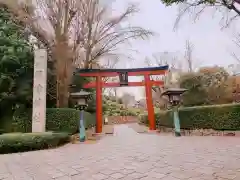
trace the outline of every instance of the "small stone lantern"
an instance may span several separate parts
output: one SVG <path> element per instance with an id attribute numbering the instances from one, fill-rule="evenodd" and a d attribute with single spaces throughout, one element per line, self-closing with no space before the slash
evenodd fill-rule
<path id="1" fill-rule="evenodd" d="M 175 131 L 175 136 L 177 136 L 177 137 L 181 136 L 179 115 L 178 114 L 178 107 L 181 101 L 181 96 L 183 93 L 187 91 L 187 89 L 179 88 L 169 88 L 161 94 L 163 95 L 161 96 L 168 96 L 169 101 L 172 106 L 173 112 L 174 123 Z"/>
<path id="2" fill-rule="evenodd" d="M 91 93 L 81 90 L 80 92 L 75 92 L 70 94 L 72 99 L 76 101 L 76 103 L 75 107 L 80 110 L 80 121 L 79 132 L 80 142 L 84 142 L 86 138 L 85 128 L 84 123 L 84 110 L 87 108 L 88 104 L 88 100 L 92 99 L 91 98 Z"/>

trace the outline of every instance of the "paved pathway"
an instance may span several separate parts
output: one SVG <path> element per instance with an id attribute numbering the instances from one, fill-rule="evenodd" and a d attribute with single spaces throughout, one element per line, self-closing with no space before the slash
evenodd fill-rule
<path id="1" fill-rule="evenodd" d="M 52 150 L 48 150 L 0 156 L 0 179 L 8 180 L 12 179 L 17 180 L 27 180 L 31 179 L 38 180 L 47 180 L 51 179 L 64 180 L 113 180 L 117 179 L 128 180 L 136 179 L 139 180 L 154 180 L 158 179 L 167 180 L 212 180 L 216 179 L 221 180 L 233 179 L 240 180 L 240 139 L 232 137 L 185 137 L 177 138 L 170 136 L 159 136 L 151 134 L 138 134 L 126 125 L 120 125 L 115 128 L 115 135 L 106 137 L 95 144 L 70 144 L 60 148 Z"/>

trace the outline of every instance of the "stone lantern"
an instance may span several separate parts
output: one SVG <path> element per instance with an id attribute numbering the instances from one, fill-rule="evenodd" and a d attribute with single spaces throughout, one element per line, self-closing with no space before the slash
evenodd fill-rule
<path id="1" fill-rule="evenodd" d="M 91 93 L 81 90 L 80 92 L 75 92 L 70 94 L 71 97 L 76 103 L 75 107 L 80 110 L 80 121 L 79 132 L 80 142 L 84 142 L 86 138 L 85 128 L 84 123 L 84 111 L 87 107 L 88 106 L 88 102 L 91 98 Z"/>
<path id="2" fill-rule="evenodd" d="M 185 91 L 186 93 L 187 89 L 179 88 L 170 88 L 168 89 L 162 93 L 162 96 L 168 96 L 168 99 L 170 103 L 172 106 L 174 122 L 175 132 L 175 136 L 181 136 L 179 115 L 178 114 L 178 107 L 181 101 L 181 96 Z"/>

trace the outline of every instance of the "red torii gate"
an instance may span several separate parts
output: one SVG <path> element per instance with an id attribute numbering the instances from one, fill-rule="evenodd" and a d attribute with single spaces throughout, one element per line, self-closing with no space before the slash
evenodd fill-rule
<path id="1" fill-rule="evenodd" d="M 148 111 L 149 129 L 152 130 L 156 130 L 156 127 L 154 115 L 154 111 L 152 99 L 152 86 L 163 86 L 164 82 L 163 81 L 151 80 L 150 77 L 152 75 L 165 75 L 168 70 L 168 66 L 163 66 L 159 67 L 142 68 L 126 69 L 79 69 L 76 73 L 83 77 L 95 77 L 97 81 L 88 83 L 83 86 L 85 88 L 96 88 L 96 133 L 101 133 L 102 131 L 102 88 L 112 87 L 131 86 L 145 86 L 147 106 Z M 128 76 L 144 76 L 144 81 L 142 82 L 128 82 Z M 104 82 L 102 81 L 102 77 L 116 77 L 114 76 L 119 76 L 119 78 L 120 82 Z"/>

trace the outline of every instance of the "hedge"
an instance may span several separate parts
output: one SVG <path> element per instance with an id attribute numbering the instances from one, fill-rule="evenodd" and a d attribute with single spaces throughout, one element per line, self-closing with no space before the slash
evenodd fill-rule
<path id="1" fill-rule="evenodd" d="M 75 133 L 78 131 L 79 127 L 79 122 L 80 114 L 79 110 L 72 109 L 68 108 L 64 109 L 49 109 L 47 110 L 46 119 L 47 119 L 46 124 L 46 129 L 50 131 L 57 131 L 66 132 Z M 96 118 L 95 114 L 91 114 L 87 112 L 84 112 L 84 124 L 86 129 L 90 128 L 96 125 Z"/>
<path id="2" fill-rule="evenodd" d="M 19 152 L 23 152 L 37 150 L 52 148 L 62 145 L 70 141 L 70 138 L 68 133 L 60 133 L 46 132 L 44 133 L 12 133 L 4 134 L 0 135 L 0 154 L 14 153 Z"/>
<path id="3" fill-rule="evenodd" d="M 46 130 L 48 131 L 63 132 L 67 132 L 73 134 L 77 132 L 79 128 L 79 119 L 80 115 L 78 110 L 73 109 L 69 108 L 50 108 L 46 110 Z M 31 117 L 31 113 L 28 113 L 24 112 L 22 113 L 15 114 L 15 115 L 12 121 L 10 119 L 7 123 L 6 122 L 4 127 L 2 127 L 4 133 L 13 132 L 31 132 L 32 124 Z M 85 111 L 84 115 L 84 119 L 85 127 L 88 128 L 95 126 L 96 118 L 95 114 L 91 114 Z M 31 112 L 31 110 L 28 111 Z"/>
<path id="4" fill-rule="evenodd" d="M 179 111 L 179 115 L 181 127 L 183 129 L 204 129 L 227 130 L 240 130 L 240 104 L 226 104 L 222 105 L 202 106 L 201 106 L 185 108 L 180 108 Z M 155 114 L 155 117 L 157 126 L 163 126 L 172 128 L 173 124 L 172 111 L 168 110 L 170 111 L 163 111 Z M 148 123 L 147 119 L 147 115 L 146 114 L 144 115 L 140 115 L 141 120 L 142 122 L 147 124 Z"/>

